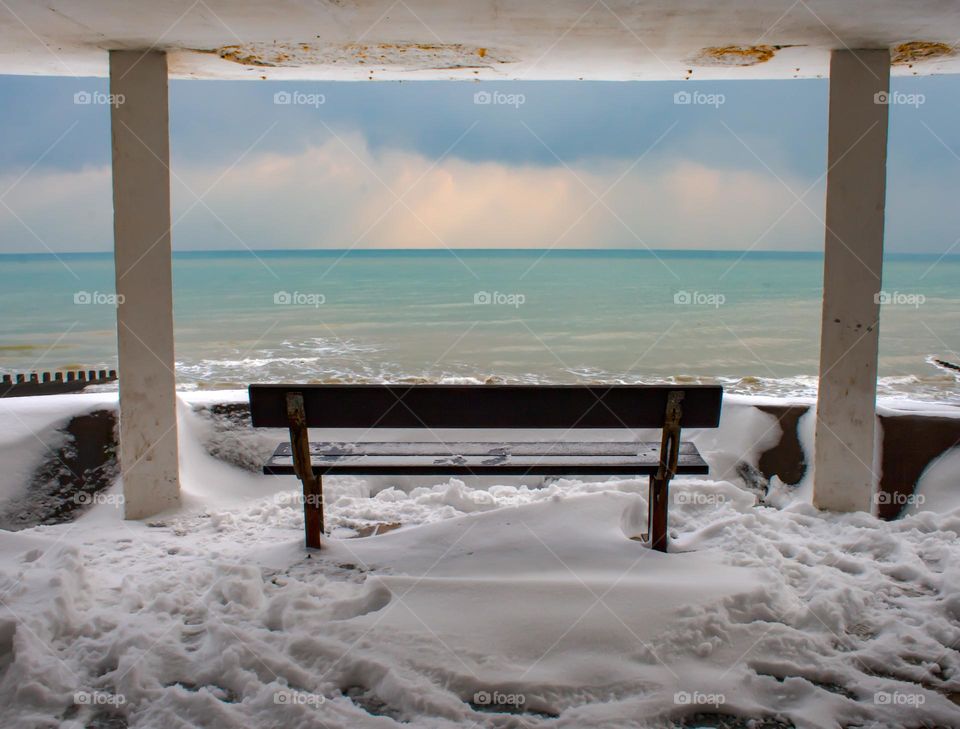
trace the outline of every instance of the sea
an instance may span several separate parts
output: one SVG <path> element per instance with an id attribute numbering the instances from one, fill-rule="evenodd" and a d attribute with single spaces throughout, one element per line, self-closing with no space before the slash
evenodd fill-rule
<path id="1" fill-rule="evenodd" d="M 181 389 L 233 388 L 255 382 L 400 382 L 611 383 L 716 382 L 733 392 L 779 396 L 815 395 L 817 383 L 823 261 L 822 254 L 750 251 L 407 249 L 403 250 L 355 250 L 174 252 L 176 372 Z M 117 367 L 115 274 L 111 254 L 0 254 L 0 373 Z M 960 403 L 958 375 L 934 361 L 960 362 L 960 256 L 888 254 L 876 294 L 881 303 L 879 395 Z"/>

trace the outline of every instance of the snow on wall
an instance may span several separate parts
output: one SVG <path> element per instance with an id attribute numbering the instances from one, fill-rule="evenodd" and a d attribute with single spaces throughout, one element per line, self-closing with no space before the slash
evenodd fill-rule
<path id="1" fill-rule="evenodd" d="M 960 513 L 960 447 L 952 449 L 930 464 L 922 475 L 911 501 L 908 505 L 907 513 L 916 514 L 922 511 L 933 511 L 939 513 Z"/>
<path id="2" fill-rule="evenodd" d="M 0 399 L 0 501 L 4 501 L 23 493 L 33 473 L 48 456 L 63 444 L 65 437 L 59 430 L 65 426 L 71 418 L 100 409 L 116 409 L 116 395 L 108 393 L 85 393 L 53 396 Z"/>

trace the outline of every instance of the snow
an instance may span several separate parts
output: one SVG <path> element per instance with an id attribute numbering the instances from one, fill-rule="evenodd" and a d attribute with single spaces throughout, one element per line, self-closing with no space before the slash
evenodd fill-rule
<path id="1" fill-rule="evenodd" d="M 909 514 L 924 511 L 934 511 L 939 513 L 960 512 L 960 488 L 958 488 L 958 474 L 960 474 L 960 448 L 953 448 L 936 459 L 926 468 L 919 481 L 915 493 L 909 496 L 912 502 L 907 505 Z"/>
<path id="2" fill-rule="evenodd" d="M 14 727 L 395 727 L 623 727 L 712 726 L 718 714 L 779 723 L 764 726 L 863 727 L 960 726 L 960 709 L 949 697 L 960 693 L 960 513 L 948 498 L 960 468 L 955 451 L 929 467 L 919 488 L 931 501 L 896 523 L 863 514 L 832 515 L 816 512 L 800 490 L 781 486 L 779 508 L 757 505 L 753 494 L 727 480 L 677 479 L 671 487 L 671 554 L 654 553 L 630 538 L 645 530 L 645 479 L 467 482 L 463 480 L 327 479 L 325 510 L 336 535 L 320 553 L 302 549 L 302 515 L 294 478 L 252 475 L 207 454 L 214 429 L 188 406 L 232 398 L 191 392 L 181 397 L 180 430 L 184 504 L 179 510 L 140 522 L 124 522 L 116 500 L 103 500 L 73 523 L 0 535 L 0 725 Z M 41 453 L 26 447 L 30 428 L 44 439 L 72 413 L 112 405 L 105 395 L 11 400 L 0 437 L 4 458 L 20 443 L 24 463 Z M 744 398 L 727 401 L 720 431 L 693 434 L 711 464 L 727 465 L 735 453 L 754 460 L 773 423 Z M 370 538 L 345 538 L 372 523 L 401 523 L 402 528 Z M 808 449 L 813 427 L 801 421 L 801 438 Z"/>
<path id="3" fill-rule="evenodd" d="M 65 437 L 58 430 L 73 417 L 100 409 L 116 409 L 117 393 L 78 394 L 6 399 L 0 399 L 0 463 L 4 464 L 0 472 L 0 500 L 6 500 L 23 492 L 29 481 L 30 476 L 43 459 L 46 453 L 61 446 Z"/>

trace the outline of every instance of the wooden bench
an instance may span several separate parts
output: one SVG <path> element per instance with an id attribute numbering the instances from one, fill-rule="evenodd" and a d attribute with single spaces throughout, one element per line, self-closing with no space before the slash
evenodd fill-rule
<path id="1" fill-rule="evenodd" d="M 254 384 L 248 388 L 253 427 L 289 428 L 290 443 L 281 443 L 263 469 L 264 474 L 296 475 L 303 484 L 306 546 L 319 549 L 323 532 L 322 476 L 330 474 L 373 475 L 557 475 L 650 475 L 649 546 L 662 552 L 667 550 L 668 484 L 676 474 L 708 474 L 708 467 L 693 443 L 680 441 L 681 428 L 717 428 L 723 399 L 721 386 L 597 385 L 410 385 L 328 385 Z M 363 437 L 381 428 L 417 429 L 430 435 L 430 440 L 414 442 L 346 442 L 310 443 L 307 428 L 363 428 Z M 443 441 L 433 433 L 434 429 L 555 430 L 555 435 L 536 442 L 513 442 L 499 436 L 495 442 Z M 619 442 L 573 441 L 559 439 L 582 429 L 623 429 L 656 428 L 662 431 L 660 442 L 648 443 L 627 439 Z"/>

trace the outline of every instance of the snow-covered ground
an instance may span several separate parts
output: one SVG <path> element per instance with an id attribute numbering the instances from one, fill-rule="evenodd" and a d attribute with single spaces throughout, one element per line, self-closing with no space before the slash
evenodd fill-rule
<path id="1" fill-rule="evenodd" d="M 122 521 L 119 483 L 75 522 L 0 535 L 0 727 L 390 727 L 405 723 L 417 727 L 960 727 L 960 620 L 960 459 L 951 453 L 929 468 L 921 485 L 938 507 L 887 523 L 864 514 L 826 515 L 809 506 L 809 479 L 796 488 L 773 484 L 773 506 L 756 506 L 756 496 L 733 481 L 677 479 L 672 486 L 671 554 L 659 554 L 628 538 L 644 531 L 646 479 L 485 482 L 326 479 L 326 509 L 335 536 L 319 554 L 302 549 L 302 516 L 295 479 L 258 476 L 208 455 L 229 446 L 188 403 L 242 398 L 242 393 L 190 393 L 180 408 L 184 504 L 179 511 L 142 522 Z M 0 496 L 16 493 L 68 416 L 115 405 L 115 395 L 104 393 L 5 401 L 0 414 Z M 744 398 L 730 398 L 719 431 L 693 434 L 716 473 L 725 473 L 739 457 L 749 461 L 778 437 L 778 430 Z M 348 538 L 375 522 L 404 526 L 376 537 Z M 262 434 L 242 442 L 245 448 L 272 444 L 280 434 Z"/>

